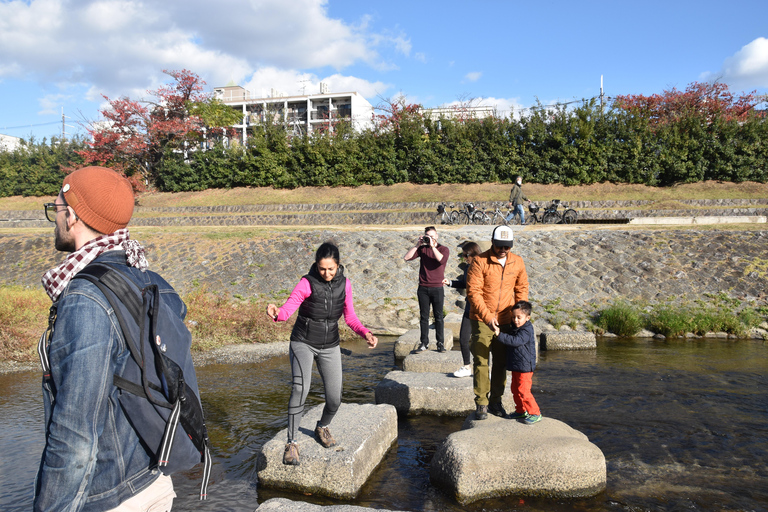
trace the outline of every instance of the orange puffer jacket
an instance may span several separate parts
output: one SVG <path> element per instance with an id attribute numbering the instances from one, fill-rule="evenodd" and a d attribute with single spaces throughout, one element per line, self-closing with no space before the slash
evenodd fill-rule
<path id="1" fill-rule="evenodd" d="M 489 324 L 496 317 L 500 325 L 510 324 L 512 320 L 511 307 L 518 301 L 528 299 L 529 284 L 523 258 L 509 251 L 505 266 L 501 265 L 490 248 L 474 258 L 467 274 L 467 294 L 471 306 L 469 318 Z"/>

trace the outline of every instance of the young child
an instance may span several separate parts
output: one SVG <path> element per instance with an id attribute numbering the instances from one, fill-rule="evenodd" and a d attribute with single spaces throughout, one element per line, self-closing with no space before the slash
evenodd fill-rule
<path id="1" fill-rule="evenodd" d="M 508 415 L 509 419 L 522 419 L 526 424 L 531 425 L 541 420 L 541 414 L 538 406 L 531 392 L 532 378 L 536 363 L 536 347 L 534 330 L 530 320 L 532 308 L 528 301 L 519 301 L 512 308 L 514 330 L 509 334 L 501 332 L 498 326 L 495 327 L 495 334 L 498 340 L 512 350 L 507 350 L 507 370 L 512 372 L 512 381 L 511 388 L 515 405 L 515 412 Z"/>

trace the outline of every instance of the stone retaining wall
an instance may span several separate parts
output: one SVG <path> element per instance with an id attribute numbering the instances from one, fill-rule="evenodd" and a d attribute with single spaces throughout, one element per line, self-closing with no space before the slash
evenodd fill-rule
<path id="1" fill-rule="evenodd" d="M 768 230 L 678 229 L 615 229 L 544 230 L 516 229 L 514 251 L 524 257 L 531 285 L 530 294 L 535 314 L 551 319 L 582 317 L 619 299 L 654 302 L 704 299 L 717 294 L 765 305 L 768 286 Z M 311 266 L 315 249 L 324 241 L 334 239 L 340 247 L 345 273 L 353 281 L 356 310 L 363 321 L 371 326 L 412 328 L 418 324 L 417 286 L 418 261 L 405 262 L 402 257 L 420 233 L 419 229 L 382 229 L 340 230 L 309 228 L 285 231 L 265 228 L 256 236 L 221 232 L 143 234 L 151 268 L 161 273 L 184 294 L 201 285 L 231 297 L 262 297 L 279 303 Z M 64 257 L 54 250 L 52 230 L 46 235 L 0 234 L 0 285 L 39 286 L 41 275 Z M 489 241 L 492 228 L 488 226 L 440 227 L 440 241 L 451 250 L 446 276 L 459 276 L 458 244 L 466 240 Z M 461 313 L 461 296 L 453 289 L 446 289 L 446 312 Z"/>

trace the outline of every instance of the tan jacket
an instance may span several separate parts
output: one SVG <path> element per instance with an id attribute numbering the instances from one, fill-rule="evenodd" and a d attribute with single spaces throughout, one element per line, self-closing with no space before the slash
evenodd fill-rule
<path id="1" fill-rule="evenodd" d="M 516 254 L 508 253 L 506 264 L 502 267 L 490 248 L 474 258 L 467 274 L 467 295 L 471 306 L 470 311 L 470 318 L 488 324 L 496 317 L 500 325 L 510 324 L 512 320 L 511 308 L 517 301 L 528 300 L 529 285 L 525 266 L 522 258 Z"/>

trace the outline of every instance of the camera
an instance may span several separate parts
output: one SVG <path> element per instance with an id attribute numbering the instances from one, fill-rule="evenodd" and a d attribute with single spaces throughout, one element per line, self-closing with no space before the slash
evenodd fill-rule
<path id="1" fill-rule="evenodd" d="M 428 235 L 427 236 L 426 234 L 422 236 L 421 241 L 421 245 L 424 246 L 431 246 L 431 242 L 432 238 Z"/>

